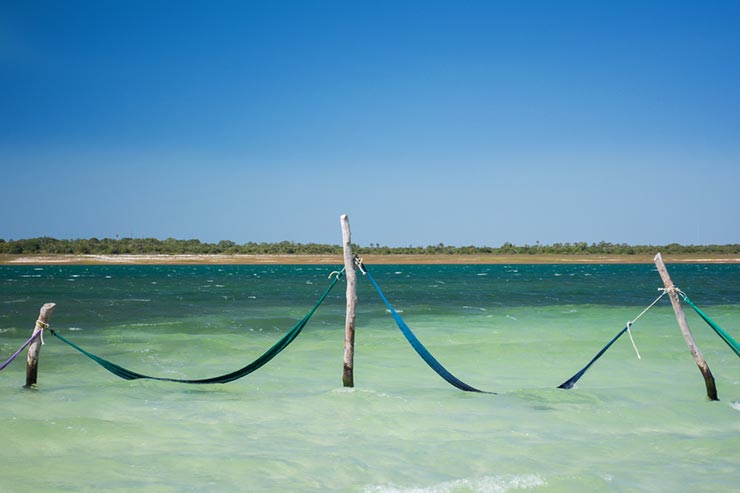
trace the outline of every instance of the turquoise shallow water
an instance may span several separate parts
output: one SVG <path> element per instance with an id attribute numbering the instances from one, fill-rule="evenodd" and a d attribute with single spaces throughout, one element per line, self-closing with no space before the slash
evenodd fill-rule
<path id="1" fill-rule="evenodd" d="M 414 354 L 367 281 L 360 279 L 354 390 L 341 388 L 344 311 L 344 282 L 336 288 L 295 343 L 264 368 L 234 383 L 210 386 L 120 380 L 48 334 L 42 350 L 38 389 L 23 390 L 25 365 L 21 359 L 0 373 L 0 437 L 0 491 L 213 492 L 258 491 L 417 492 L 740 491 L 740 360 L 688 307 L 686 316 L 717 380 L 720 402 L 707 402 L 702 380 L 681 337 L 668 301 L 664 299 L 634 325 L 633 333 L 643 359 L 639 361 L 625 336 L 570 391 L 556 389 L 658 295 L 659 277 L 650 265 L 586 266 L 368 266 L 392 303 L 428 348 L 456 377 L 497 395 L 461 393 L 439 378 Z M 327 285 L 328 266 L 44 266 L 40 267 L 0 267 L 0 359 L 4 360 L 28 338 L 41 303 L 57 302 L 51 325 L 83 348 L 138 372 L 178 378 L 203 378 L 235 370 L 258 356 L 304 315 Z M 726 330 L 740 339 L 740 265 L 670 265 L 673 281 Z"/>

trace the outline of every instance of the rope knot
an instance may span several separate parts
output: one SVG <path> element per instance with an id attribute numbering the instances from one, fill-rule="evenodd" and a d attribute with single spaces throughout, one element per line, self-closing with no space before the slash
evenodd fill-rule
<path id="1" fill-rule="evenodd" d="M 364 266 L 363 260 L 359 255 L 355 254 L 354 257 L 354 262 L 356 266 L 360 271 L 363 275 L 364 275 L 368 274 Z"/>
<path id="2" fill-rule="evenodd" d="M 44 329 L 48 329 L 49 328 L 49 324 L 44 322 L 40 320 L 36 320 L 36 329 L 38 329 L 38 332 L 40 340 L 42 345 L 45 345 L 44 336 Z"/>

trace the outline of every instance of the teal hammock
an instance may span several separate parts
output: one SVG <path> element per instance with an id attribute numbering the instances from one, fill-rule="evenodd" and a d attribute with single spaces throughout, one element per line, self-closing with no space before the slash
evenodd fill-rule
<path id="1" fill-rule="evenodd" d="M 398 327 L 416 352 L 436 373 L 446 381 L 455 387 L 463 391 L 492 394 L 494 392 L 486 392 L 471 386 L 460 380 L 449 372 L 428 350 L 415 335 L 395 310 L 383 293 L 376 281 L 367 270 L 364 265 L 360 263 L 359 266 L 362 272 L 370 281 L 395 320 Z"/>
<path id="2" fill-rule="evenodd" d="M 691 301 L 685 293 L 680 292 L 685 302 L 694 309 L 699 316 L 707 323 L 728 346 L 733 350 L 738 357 L 740 357 L 740 344 L 730 336 L 730 334 L 725 331 Z"/>
<path id="3" fill-rule="evenodd" d="M 51 333 L 57 338 L 87 356 L 107 370 L 120 378 L 128 380 L 145 379 L 192 384 L 219 384 L 231 382 L 241 378 L 255 371 L 265 365 L 287 347 L 290 343 L 294 341 L 341 277 L 338 273 L 333 279 L 326 291 L 322 294 L 312 309 L 275 344 L 253 362 L 233 372 L 219 376 L 201 379 L 181 379 L 150 376 L 131 371 L 91 353 L 83 349 L 65 338 L 52 329 Z"/>

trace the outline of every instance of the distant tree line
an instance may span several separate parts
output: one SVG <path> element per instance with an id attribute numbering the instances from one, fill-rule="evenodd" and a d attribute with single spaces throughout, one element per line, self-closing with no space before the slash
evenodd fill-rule
<path id="1" fill-rule="evenodd" d="M 276 243 L 264 243 L 248 242 L 241 245 L 225 239 L 216 243 L 205 243 L 195 239 L 186 240 L 145 238 L 141 239 L 131 238 L 114 239 L 108 238 L 73 239 L 69 240 L 46 237 L 18 240 L 0 240 L 0 254 L 48 255 L 53 254 L 87 254 L 108 255 L 131 254 L 210 254 L 287 255 L 296 254 L 319 255 L 337 255 L 342 253 L 342 247 L 337 245 L 283 241 Z M 667 254 L 740 255 L 740 244 L 714 245 L 682 245 L 675 243 L 664 245 L 639 245 L 617 244 L 602 242 L 589 244 L 585 242 L 525 245 L 519 246 L 506 242 L 501 247 L 449 246 L 442 243 L 426 246 L 390 247 L 372 243 L 368 246 L 353 245 L 353 250 L 361 254 L 466 255 L 492 254 L 497 255 L 565 255 L 583 254 L 604 255 L 649 255 L 659 252 Z"/>

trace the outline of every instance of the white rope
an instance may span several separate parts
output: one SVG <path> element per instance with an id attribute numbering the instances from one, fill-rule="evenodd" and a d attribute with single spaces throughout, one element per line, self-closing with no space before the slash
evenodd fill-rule
<path id="1" fill-rule="evenodd" d="M 628 322 L 627 327 L 627 332 L 629 336 L 631 342 L 636 353 L 638 360 L 641 360 L 641 356 L 634 340 L 630 329 L 631 329 L 632 322 Z"/>
<path id="2" fill-rule="evenodd" d="M 635 322 L 640 318 L 651 308 L 666 294 L 666 290 L 662 289 L 658 289 L 663 292 L 646 308 L 634 319 L 630 322 L 633 323 Z"/>
<path id="3" fill-rule="evenodd" d="M 627 322 L 627 332 L 637 356 L 637 358 L 641 360 L 641 356 L 632 335 L 631 330 L 631 326 L 640 318 L 662 298 L 668 291 L 664 289 L 658 289 L 663 292 L 646 308 L 636 317 L 632 320 Z"/>

